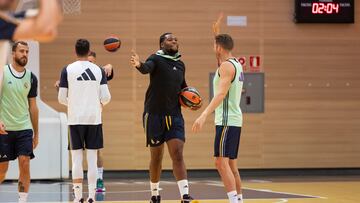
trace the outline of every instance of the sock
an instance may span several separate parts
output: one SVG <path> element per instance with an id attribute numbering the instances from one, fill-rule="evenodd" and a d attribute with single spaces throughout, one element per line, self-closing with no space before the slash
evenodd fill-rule
<path id="1" fill-rule="evenodd" d="M 19 193 L 19 203 L 26 203 L 27 201 L 28 193 L 20 192 Z"/>
<path id="2" fill-rule="evenodd" d="M 232 203 L 238 203 L 238 200 L 237 191 L 230 191 L 232 192 L 228 192 L 227 195 L 229 199 L 229 202 Z"/>
<path id="3" fill-rule="evenodd" d="M 77 201 L 77 202 L 81 199 L 83 198 L 82 193 L 83 188 L 82 183 L 73 183 L 73 189 L 75 197 L 75 201 Z"/>
<path id="4" fill-rule="evenodd" d="M 99 167 L 98 169 L 97 167 L 98 173 L 98 179 L 104 180 L 103 179 L 103 172 L 104 168 L 103 167 Z"/>
<path id="5" fill-rule="evenodd" d="M 184 195 L 188 195 L 189 193 L 189 189 L 188 180 L 184 179 L 185 180 L 181 180 L 177 182 L 179 190 L 181 197 L 182 199 Z"/>
<path id="6" fill-rule="evenodd" d="M 239 194 L 237 195 L 238 199 L 238 203 L 243 203 L 243 195 L 241 194 Z"/>
<path id="7" fill-rule="evenodd" d="M 95 200 L 96 186 L 96 184 L 89 184 L 88 186 L 89 196 L 88 197 L 94 200 Z"/>
<path id="8" fill-rule="evenodd" d="M 151 191 L 151 195 L 154 196 L 159 196 L 159 182 L 155 183 L 150 182 Z"/>

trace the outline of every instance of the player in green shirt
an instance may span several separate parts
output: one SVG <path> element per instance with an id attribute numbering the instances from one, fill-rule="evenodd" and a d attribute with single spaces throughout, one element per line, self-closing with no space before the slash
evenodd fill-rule
<path id="1" fill-rule="evenodd" d="M 2 129 L 0 132 L 0 183 L 4 180 L 8 169 L 9 162 L 18 158 L 20 174 L 18 183 L 19 199 L 19 203 L 26 203 L 30 184 L 30 159 L 34 158 L 33 150 L 37 147 L 39 138 L 38 135 L 38 108 L 36 103 L 37 89 L 37 79 L 31 71 L 25 68 L 28 61 L 29 47 L 27 43 L 22 41 L 18 41 L 13 46 L 12 50 L 13 62 L 4 67 L 4 76 L 0 98 L 0 119 L 3 123 Z"/>
<path id="2" fill-rule="evenodd" d="M 218 34 L 220 18 L 214 27 L 215 38 L 214 49 L 219 64 L 219 68 L 216 71 L 213 82 L 214 97 L 210 103 L 206 108 L 201 115 L 195 122 L 192 128 L 193 132 L 198 132 L 202 127 L 210 114 L 215 111 L 215 119 L 216 133 L 214 145 L 214 154 L 216 167 L 225 186 L 230 203 L 243 203 L 240 175 L 237 166 L 237 158 L 239 146 L 242 123 L 242 113 L 240 107 L 241 94 L 243 86 L 244 76 L 242 67 L 238 60 L 232 56 L 231 52 L 234 46 L 233 38 L 227 34 Z"/>

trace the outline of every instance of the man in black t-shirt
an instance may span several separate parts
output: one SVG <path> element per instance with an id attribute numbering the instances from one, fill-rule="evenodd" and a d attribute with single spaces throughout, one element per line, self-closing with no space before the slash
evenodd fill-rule
<path id="1" fill-rule="evenodd" d="M 150 146 L 151 159 L 150 163 L 151 195 L 151 203 L 159 203 L 161 200 L 159 193 L 159 185 L 164 147 L 164 143 L 166 142 L 173 165 L 173 172 L 178 184 L 182 203 L 190 203 L 192 199 L 189 194 L 189 187 L 187 177 L 187 173 L 183 157 L 183 149 L 185 140 L 184 121 L 181 111 L 181 107 L 179 103 L 179 94 L 182 88 L 187 86 L 185 79 L 185 64 L 180 60 L 181 56 L 178 51 L 178 42 L 176 37 L 171 33 L 164 33 L 160 38 L 160 50 L 150 56 L 145 63 L 140 62 L 139 56 L 134 51 L 131 60 L 131 65 L 143 74 L 150 74 L 150 83 L 145 98 L 143 121 L 143 125 L 146 133 L 147 141 L 147 146 Z"/>

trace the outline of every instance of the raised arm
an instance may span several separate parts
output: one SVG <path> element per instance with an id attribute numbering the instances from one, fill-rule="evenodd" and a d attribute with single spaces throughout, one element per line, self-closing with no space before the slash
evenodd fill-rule
<path id="1" fill-rule="evenodd" d="M 144 63 L 141 62 L 139 57 L 137 53 L 134 52 L 136 51 L 132 51 L 132 55 L 130 61 L 131 65 L 135 68 L 140 72 L 143 74 L 147 74 L 152 72 L 155 68 L 155 64 L 152 60 L 148 60 Z"/>
<path id="2" fill-rule="evenodd" d="M 57 33 L 57 27 L 59 23 L 60 23 L 62 19 L 62 15 L 59 4 L 57 0 L 39 0 L 40 5 L 39 14 L 32 18 L 25 19 L 19 22 L 14 32 L 12 39 L 14 40 L 27 39 L 31 39 L 44 42 L 51 41 L 56 37 Z"/>
<path id="3" fill-rule="evenodd" d="M 214 22 L 212 27 L 213 29 L 213 33 L 215 37 L 217 35 L 220 34 L 220 28 L 221 22 L 223 18 L 223 13 L 222 11 L 219 15 L 218 19 L 216 19 L 218 20 Z"/>

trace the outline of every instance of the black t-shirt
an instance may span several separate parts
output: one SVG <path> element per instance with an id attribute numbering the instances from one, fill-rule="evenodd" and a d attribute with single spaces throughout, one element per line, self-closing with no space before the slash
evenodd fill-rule
<path id="1" fill-rule="evenodd" d="M 145 112 L 153 114 L 164 115 L 172 115 L 176 116 L 181 115 L 181 107 L 179 101 L 179 94 L 182 88 L 187 86 L 185 79 L 185 64 L 180 60 L 176 61 L 169 59 L 153 54 L 145 61 L 147 62 L 141 64 L 140 68 L 137 69 L 144 74 L 150 74 L 150 83 L 146 93 L 145 104 Z"/>

